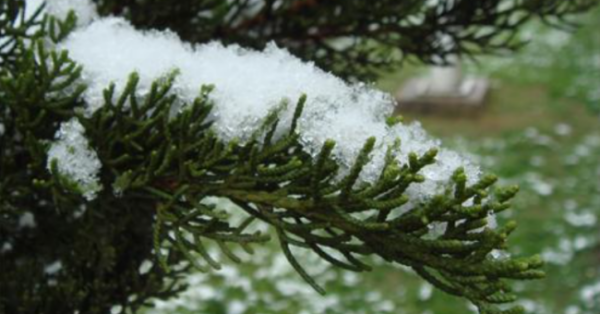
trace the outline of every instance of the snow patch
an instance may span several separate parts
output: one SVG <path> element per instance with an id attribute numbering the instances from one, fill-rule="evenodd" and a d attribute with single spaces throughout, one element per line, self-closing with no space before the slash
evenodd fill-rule
<path id="1" fill-rule="evenodd" d="M 432 297 L 433 293 L 433 286 L 428 283 L 424 282 L 420 285 L 418 296 L 419 300 L 423 301 L 427 301 L 428 300 Z"/>
<path id="2" fill-rule="evenodd" d="M 101 164 L 95 151 L 90 148 L 88 141 L 84 134 L 84 128 L 75 117 L 69 121 L 62 123 L 60 128 L 55 135 L 56 140 L 49 149 L 47 167 L 51 171 L 53 161 L 56 160 L 59 173 L 76 183 L 85 198 L 89 201 L 93 200 L 102 188 L 99 182 L 98 175 L 101 168 Z"/>
<path id="3" fill-rule="evenodd" d="M 63 21 L 68 15 L 71 10 L 77 15 L 77 25 L 79 26 L 88 25 L 90 22 L 98 17 L 95 4 L 90 0 L 53 0 L 49 1 L 39 0 L 26 0 L 26 16 L 31 17 L 41 5 L 45 3 L 44 13 L 51 15 Z"/>
<path id="4" fill-rule="evenodd" d="M 63 267 L 62 262 L 57 260 L 57 261 L 54 262 L 45 266 L 44 269 L 45 274 L 52 276 L 53 275 L 57 274 Z"/>
<path id="5" fill-rule="evenodd" d="M 591 305 L 598 301 L 597 300 L 598 296 L 600 296 L 600 281 L 595 283 L 588 285 L 584 287 L 580 290 L 580 299 L 587 304 Z"/>
<path id="6" fill-rule="evenodd" d="M 35 228 L 37 225 L 35 218 L 35 216 L 30 212 L 24 212 L 19 218 L 18 225 L 19 223 L 19 228 Z"/>

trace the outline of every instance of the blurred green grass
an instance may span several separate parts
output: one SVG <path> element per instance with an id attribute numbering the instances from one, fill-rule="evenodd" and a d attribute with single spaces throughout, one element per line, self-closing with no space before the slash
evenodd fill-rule
<path id="1" fill-rule="evenodd" d="M 499 220 L 517 219 L 520 227 L 512 236 L 510 253 L 514 255 L 541 254 L 547 261 L 547 279 L 517 285 L 523 305 L 535 314 L 600 314 L 600 235 L 597 221 L 600 214 L 600 118 L 597 114 L 600 86 L 600 9 L 581 20 L 587 25 L 573 35 L 566 35 L 535 25 L 524 31 L 523 37 L 532 36 L 532 45 L 511 59 L 490 58 L 480 59 L 480 66 L 467 65 L 467 72 L 491 77 L 494 83 L 486 110 L 477 116 L 461 117 L 420 116 L 406 113 L 406 121 L 419 120 L 431 134 L 442 139 L 446 146 L 472 154 L 483 166 L 485 170 L 499 175 L 506 184 L 519 184 L 522 190 L 509 213 L 502 215 Z M 306 252 L 299 252 L 302 263 L 329 292 L 325 298 L 318 295 L 293 272 L 273 242 L 260 249 L 242 265 L 226 264 L 224 269 L 210 274 L 195 274 L 189 278 L 190 288 L 179 300 L 157 303 L 158 308 L 146 313 L 205 313 L 210 314 L 331 313 L 465 314 L 471 311 L 465 302 L 433 289 L 406 269 L 374 260 L 375 269 L 372 273 L 351 274 L 326 266 L 323 262 Z M 423 70 L 416 67 L 408 67 L 387 77 L 379 83 L 380 88 L 394 93 L 402 80 Z"/>

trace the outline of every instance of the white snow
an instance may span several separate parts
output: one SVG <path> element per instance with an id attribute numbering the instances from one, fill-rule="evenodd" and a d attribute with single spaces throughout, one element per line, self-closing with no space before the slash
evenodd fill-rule
<path id="1" fill-rule="evenodd" d="M 35 218 L 35 216 L 30 212 L 24 212 L 19 218 L 19 223 L 18 223 L 20 228 L 35 228 L 37 225 Z"/>
<path id="2" fill-rule="evenodd" d="M 44 268 L 44 272 L 48 275 L 54 275 L 58 273 L 63 267 L 62 262 L 58 260 L 54 262 L 45 266 Z"/>
<path id="3" fill-rule="evenodd" d="M 65 176 L 77 184 L 83 195 L 87 200 L 91 200 L 95 199 L 96 195 L 102 188 L 99 182 L 98 176 L 101 166 L 101 164 L 95 151 L 89 147 L 88 141 L 84 134 L 84 128 L 75 117 L 69 121 L 63 123 L 55 135 L 56 140 L 51 146 L 48 153 L 48 161 L 47 166 L 50 171 L 53 160 L 56 160 L 58 169 L 61 175 Z"/>
<path id="4" fill-rule="evenodd" d="M 29 20 L 33 15 L 45 1 L 43 0 L 26 0 L 25 3 L 25 20 Z"/>
<path id="5" fill-rule="evenodd" d="M 567 136 L 571 134 L 572 132 L 572 126 L 566 123 L 560 123 L 556 125 L 554 129 L 555 133 L 560 136 Z"/>
<path id="6" fill-rule="evenodd" d="M 90 0 L 50 0 L 46 1 L 42 0 L 26 0 L 26 16 L 29 17 L 45 2 L 44 13 L 54 16 L 57 18 L 62 20 L 66 18 L 70 11 L 74 11 L 77 16 L 77 22 L 78 26 L 88 25 L 93 19 L 97 18 L 96 5 Z"/>
<path id="7" fill-rule="evenodd" d="M 13 249 L 13 247 L 12 243 L 8 242 L 4 242 L 1 247 L 0 249 L 0 253 L 4 253 L 9 252 Z"/>
<path id="8" fill-rule="evenodd" d="M 142 276 L 143 275 L 149 272 L 151 269 L 153 265 L 152 261 L 148 260 L 144 260 L 140 266 L 139 268 L 139 272 Z"/>
<path id="9" fill-rule="evenodd" d="M 593 304 L 597 304 L 598 297 L 600 294 L 600 281 L 597 282 L 583 287 L 580 291 L 580 299 L 587 304 L 591 305 Z"/>
<path id="10" fill-rule="evenodd" d="M 384 118 L 392 114 L 395 104 L 392 97 L 365 84 L 349 85 L 342 80 L 317 68 L 311 63 L 305 63 L 271 43 L 263 52 L 245 49 L 238 46 L 224 46 L 216 42 L 194 46 L 184 43 L 174 33 L 153 31 L 144 32 L 136 30 L 125 20 L 118 18 L 103 18 L 77 31 L 58 47 L 69 51 L 70 56 L 84 68 L 83 77 L 89 87 L 84 96 L 87 104 L 86 113 L 91 114 L 103 105 L 103 90 L 113 81 L 118 95 L 124 88 L 130 73 L 137 72 L 140 77 L 138 92 L 142 98 L 148 92 L 152 82 L 178 70 L 174 88 L 181 104 L 189 103 L 199 95 L 201 85 L 214 84 L 215 88 L 211 96 L 216 105 L 212 117 L 216 133 L 225 141 L 236 139 L 245 142 L 268 113 L 285 101 L 290 103 L 282 114 L 278 137 L 284 133 L 289 126 L 295 103 L 304 92 L 308 97 L 305 110 L 298 127 L 306 152 L 317 155 L 326 139 L 334 139 L 337 144 L 333 154 L 347 172 L 367 138 L 375 136 L 378 140 L 371 162 L 361 174 L 360 182 L 373 182 L 379 176 L 387 147 L 399 137 L 403 142 L 397 158 L 404 163 L 410 151 L 422 154 L 431 148 L 440 146 L 440 142 L 429 137 L 418 123 L 387 126 Z M 425 183 L 411 186 L 409 193 L 414 203 L 443 191 L 453 171 L 460 166 L 465 166 L 471 184 L 478 178 L 479 170 L 471 161 L 455 152 L 441 149 L 437 164 L 424 168 Z"/>
<path id="11" fill-rule="evenodd" d="M 120 305 L 116 305 L 112 307 L 110 311 L 110 314 L 118 314 L 123 312 L 123 307 Z"/>
<path id="12" fill-rule="evenodd" d="M 590 247 L 596 243 L 594 240 L 581 235 L 575 237 L 571 239 L 567 238 L 561 238 L 556 248 L 547 247 L 542 253 L 542 258 L 549 263 L 560 265 L 566 265 L 571 262 L 577 252 Z"/>
<path id="13" fill-rule="evenodd" d="M 432 297 L 433 293 L 433 286 L 430 284 L 426 282 L 423 282 L 420 287 L 418 295 L 419 300 L 423 301 L 427 301 L 428 300 Z"/>
<path id="14" fill-rule="evenodd" d="M 592 227 L 596 225 L 597 221 L 597 216 L 591 211 L 587 210 L 580 212 L 568 211 L 564 214 L 564 218 L 566 222 L 575 227 Z"/>

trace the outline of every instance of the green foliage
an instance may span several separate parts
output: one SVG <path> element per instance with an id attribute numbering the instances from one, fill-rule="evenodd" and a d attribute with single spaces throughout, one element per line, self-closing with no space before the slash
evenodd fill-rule
<path id="1" fill-rule="evenodd" d="M 233 262 L 241 262 L 230 247 L 239 246 L 248 251 L 268 240 L 270 236 L 246 231 L 256 220 L 273 227 L 284 255 L 303 278 L 318 291 L 324 291 L 295 258 L 291 247 L 308 248 L 331 264 L 350 271 L 363 272 L 372 269 L 360 259 L 365 256 L 378 256 L 390 263 L 404 264 L 444 292 L 470 300 L 483 313 L 522 313 L 521 307 L 500 310 L 496 305 L 515 301 L 509 281 L 541 278 L 542 261 L 538 258 L 491 259 L 490 252 L 507 248 L 507 238 L 515 228 L 513 221 L 496 229 L 486 228 L 488 216 L 507 210 L 517 188 L 495 188 L 496 177 L 488 175 L 469 187 L 463 169 L 456 169 L 452 184 L 443 194 L 415 205 L 413 211 L 395 216 L 394 210 L 409 201 L 404 193 L 410 185 L 422 182 L 421 170 L 436 161 L 435 149 L 421 156 L 412 154 L 408 163 L 402 165 L 393 157 L 401 144 L 391 145 L 379 179 L 372 184 L 355 184 L 363 168 L 367 164 L 376 139 L 368 139 L 348 174 L 339 180 L 339 166 L 331 155 L 335 142 L 327 141 L 315 159 L 304 151 L 295 128 L 306 98 L 299 98 L 290 132 L 277 140 L 272 136 L 279 122 L 277 110 L 268 115 L 249 143 L 223 142 L 210 130 L 211 86 L 203 87 L 193 103 L 183 103 L 171 89 L 176 72 L 154 83 L 149 92 L 142 97 L 137 92 L 138 76 L 133 72 L 124 91 L 117 95 L 114 86 L 106 87 L 103 106 L 91 116 L 81 114 L 83 86 L 78 85 L 81 69 L 63 53 L 45 49 L 44 39 L 60 40 L 75 26 L 73 14 L 65 21 L 45 18 L 27 42 L 18 38 L 4 50 L 0 75 L 0 121 L 6 130 L 0 139 L 0 242 L 11 247 L 0 252 L 0 282 L 3 293 L 0 297 L 0 313 L 59 313 L 63 312 L 106 313 L 115 304 L 133 312 L 152 297 L 167 298 L 183 289 L 178 280 L 192 268 L 204 271 L 220 268 L 220 258 L 209 255 L 207 244 L 212 242 Z M 87 203 L 72 182 L 46 166 L 48 144 L 61 123 L 76 117 L 86 130 L 86 135 L 102 163 L 101 183 L 105 188 L 96 200 Z M 209 197 L 227 198 L 252 217 L 236 225 L 221 209 L 203 202 Z M 36 227 L 24 226 L 20 221 L 25 213 L 33 213 Z M 57 260 L 63 268 L 54 275 L 44 270 Z M 447 226 L 441 234 L 433 236 L 429 229 L 442 223 Z M 148 260 L 155 261 L 146 274 L 138 270 Z"/>
<path id="2" fill-rule="evenodd" d="M 598 119 L 570 101 L 553 98 L 541 87 L 532 88 L 506 78 L 490 98 L 489 108 L 475 119 L 449 119 L 433 115 L 419 116 L 406 115 L 407 122 L 417 119 L 430 131 L 455 150 L 475 153 L 487 168 L 497 173 L 503 182 L 520 185 L 520 191 L 509 210 L 498 214 L 499 221 L 517 220 L 520 227 L 510 235 L 510 254 L 526 255 L 541 253 L 545 261 L 546 278 L 515 285 L 519 300 L 529 313 L 542 314 L 570 313 L 595 314 L 599 312 L 598 288 L 600 277 L 598 265 L 599 239 L 597 218 L 600 213 L 600 183 L 598 179 L 600 148 L 600 126 Z M 302 279 L 287 267 L 281 265 L 282 256 L 277 241 L 271 241 L 239 265 L 224 262 L 224 270 L 207 274 L 195 273 L 189 277 L 190 287 L 176 300 L 168 301 L 158 309 L 147 309 L 147 314 L 178 313 L 225 313 L 236 304 L 245 304 L 245 314 L 264 313 L 298 313 L 302 311 L 315 314 L 370 313 L 409 313 L 462 314 L 472 312 L 466 304 L 434 288 L 430 295 L 426 284 L 411 271 L 393 264 L 386 264 L 378 258 L 364 260 L 374 269 L 369 273 L 351 273 L 341 268 L 328 267 L 308 250 L 293 249 L 297 259 L 328 293 L 323 299 L 302 286 Z"/>
<path id="3" fill-rule="evenodd" d="M 595 112 L 600 112 L 600 93 L 597 87 L 600 80 L 600 58 L 598 52 L 600 45 L 600 39 L 597 35 L 597 31 L 600 27 L 600 8 L 596 7 L 578 19 L 579 27 L 568 31 L 554 29 L 540 23 L 533 23 L 524 28 L 521 37 L 529 36 L 530 45 L 509 59 L 499 57 L 485 58 L 476 66 L 471 66 L 470 70 L 480 73 L 485 73 L 526 84 L 530 86 L 542 84 L 548 87 L 555 98 L 568 98 L 582 102 Z M 536 34 L 532 38 L 531 34 Z"/>
<path id="4" fill-rule="evenodd" d="M 521 191 L 513 203 L 513 210 L 500 215 L 500 219 L 516 219 L 519 223 L 519 229 L 510 236 L 511 251 L 523 254 L 541 253 L 547 263 L 544 267 L 547 277 L 543 280 L 528 283 L 526 289 L 520 294 L 520 302 L 528 308 L 531 313 L 548 314 L 578 311 L 582 314 L 596 314 L 599 309 L 597 289 L 599 280 L 598 263 L 599 238 L 597 217 L 600 213 L 600 184 L 598 177 L 600 146 L 600 126 L 597 116 L 591 115 L 572 101 L 552 96 L 552 87 L 542 81 L 534 88 L 507 78 L 501 78 L 502 85 L 492 96 L 489 110 L 467 124 L 458 125 L 457 120 L 428 117 L 419 120 L 433 133 L 445 137 L 446 142 L 454 148 L 476 153 L 486 165 L 505 180 L 521 187 Z M 447 298 L 434 291 L 434 296 L 425 304 L 420 304 L 409 296 L 405 302 L 417 308 L 413 312 L 421 312 L 428 309 L 437 314 L 468 312 L 466 308 L 446 309 Z M 538 69 L 530 68 L 521 72 L 532 75 Z M 414 290 L 418 290 L 418 284 L 409 285 Z M 522 65 L 517 58 L 514 66 Z"/>
<path id="5" fill-rule="evenodd" d="M 262 49 L 268 43 L 273 41 L 305 60 L 315 62 L 318 66 L 348 78 L 372 79 L 383 70 L 393 69 L 405 59 L 418 60 L 428 63 L 446 63 L 449 56 L 460 54 L 494 53 L 518 48 L 524 42 L 513 40 L 518 28 L 531 18 L 539 18 L 551 25 L 568 25 L 567 17 L 572 14 L 583 12 L 595 4 L 597 0 L 552 0 L 518 1 L 491 0 L 429 1 L 422 0 L 410 1 L 385 0 L 381 1 L 341 0 L 330 1 L 309 0 L 259 1 L 237 0 L 180 0 L 175 3 L 169 0 L 96 0 L 103 14 L 124 15 L 138 27 L 173 30 L 187 42 L 202 43 L 214 40 Z"/>
<path id="6" fill-rule="evenodd" d="M 18 48 L 18 42 L 34 35 L 31 32 L 34 26 L 39 25 L 38 18 L 41 13 L 41 8 L 32 14 L 30 18 L 26 18 L 25 13 L 22 9 L 24 5 L 23 1 L 0 1 L 0 38 L 2 38 L 2 42 L 0 44 L 0 66 L 5 67 L 11 64 Z"/>

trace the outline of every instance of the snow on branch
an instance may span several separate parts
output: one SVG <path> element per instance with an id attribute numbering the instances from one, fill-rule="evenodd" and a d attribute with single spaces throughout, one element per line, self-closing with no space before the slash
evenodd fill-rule
<path id="1" fill-rule="evenodd" d="M 200 45 L 192 45 L 183 42 L 172 32 L 138 31 L 124 19 L 111 17 L 98 19 L 72 33 L 58 48 L 67 50 L 72 59 L 83 66 L 83 79 L 89 87 L 84 95 L 86 105 L 85 112 L 90 115 L 104 104 L 103 90 L 114 82 L 117 92 L 124 89 L 131 73 L 136 71 L 140 79 L 137 91 L 142 98 L 149 91 L 153 82 L 177 71 L 174 87 L 181 105 L 192 102 L 199 94 L 201 85 L 214 85 L 215 89 L 210 96 L 215 105 L 211 118 L 214 122 L 213 129 L 223 141 L 237 140 L 244 143 L 267 115 L 283 103 L 294 102 L 304 94 L 308 96 L 304 112 L 298 123 L 298 131 L 306 152 L 316 156 L 327 139 L 335 140 L 336 144 L 334 155 L 342 167 L 342 175 L 346 175 L 366 140 L 373 136 L 378 138 L 371 161 L 360 174 L 359 182 L 375 182 L 381 173 L 387 149 L 398 139 L 402 141 L 396 157 L 403 163 L 407 163 L 409 153 L 413 152 L 420 155 L 432 148 L 439 148 L 437 163 L 423 169 L 424 183 L 411 185 L 407 192 L 413 202 L 406 205 L 407 209 L 417 202 L 440 193 L 448 186 L 452 173 L 459 167 L 464 167 L 470 183 L 476 182 L 480 173 L 479 168 L 461 154 L 445 149 L 439 149 L 440 142 L 428 136 L 418 123 L 387 125 L 386 118 L 393 114 L 395 103 L 392 97 L 365 84 L 349 84 L 309 63 L 304 62 L 272 43 L 263 51 L 255 51 L 236 46 L 225 46 L 216 42 Z M 278 135 L 284 135 L 293 118 L 294 106 L 288 106 L 281 114 Z"/>
<path id="2" fill-rule="evenodd" d="M 74 183 L 76 187 L 88 201 L 95 199 L 98 193 L 102 188 L 99 182 L 98 175 L 101 167 L 101 163 L 95 151 L 90 148 L 88 141 L 84 134 L 85 130 L 77 119 L 73 119 L 62 124 L 59 130 L 56 134 L 56 140 L 51 146 L 48 153 L 48 162 L 47 166 L 50 171 L 53 171 L 55 162 L 58 173 Z"/>

